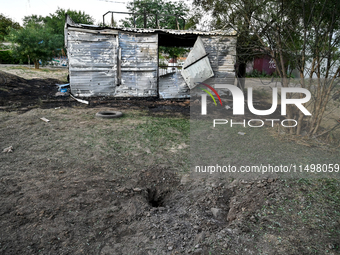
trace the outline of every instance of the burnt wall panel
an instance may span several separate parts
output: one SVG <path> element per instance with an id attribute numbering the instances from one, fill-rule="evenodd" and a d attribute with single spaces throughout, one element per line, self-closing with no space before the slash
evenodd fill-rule
<path id="1" fill-rule="evenodd" d="M 158 34 L 147 34 L 125 33 L 119 33 L 119 46 L 121 50 L 121 75 L 120 79 L 121 83 L 116 88 L 116 92 L 115 96 L 120 97 L 145 97 L 156 96 L 158 95 L 157 91 L 158 57 Z"/>
<path id="2" fill-rule="evenodd" d="M 209 53 L 208 57 L 214 76 L 205 82 L 215 84 L 217 83 L 228 84 L 234 84 L 235 76 L 234 69 L 234 65 L 236 61 L 236 37 L 230 36 L 202 36 L 201 38 L 203 42 L 205 53 Z M 171 98 L 183 98 L 190 97 L 190 90 L 188 86 L 185 82 L 183 77 L 178 73 L 172 73 L 159 77 L 159 96 L 164 99 Z"/>
<path id="3" fill-rule="evenodd" d="M 72 77 L 70 81 L 72 84 L 72 93 L 77 96 L 102 96 L 113 95 L 114 91 L 113 81 L 112 78 L 115 74 L 111 72 L 104 71 L 100 71 L 96 70 L 94 71 L 88 70 L 86 71 L 72 71 Z"/>
<path id="4" fill-rule="evenodd" d="M 69 66 L 71 91 L 74 95 L 87 97 L 92 96 L 113 96 L 115 93 L 117 64 L 117 50 L 116 35 L 110 35 L 96 34 L 78 31 L 68 31 L 68 50 Z"/>
<path id="5" fill-rule="evenodd" d="M 116 97 L 153 97 L 157 96 L 157 78 L 154 72 L 141 71 L 142 72 L 130 71 L 122 71 L 122 77 L 121 77 L 123 84 L 119 86 L 117 86 L 116 91 Z"/>
<path id="6" fill-rule="evenodd" d="M 69 29 L 68 32 L 68 41 L 83 41 L 94 42 L 107 41 L 112 39 L 115 35 L 113 34 L 103 34 L 98 31 L 98 32 L 99 33 L 95 34 L 88 30 L 88 31 L 85 29 L 82 30 L 84 31 L 78 30 L 79 31 Z"/>
<path id="7" fill-rule="evenodd" d="M 234 65 L 236 62 L 236 42 L 237 38 L 233 36 L 201 36 L 202 40 L 204 44 L 206 52 L 210 54 L 208 56 L 212 68 L 214 73 L 214 78 L 220 79 L 225 78 L 229 81 L 235 77 L 234 69 Z"/>
<path id="8" fill-rule="evenodd" d="M 177 72 L 173 72 L 175 73 L 170 73 L 159 77 L 159 97 L 164 99 L 175 98 L 186 98 L 190 97 L 190 92 L 189 88 L 181 74 Z"/>

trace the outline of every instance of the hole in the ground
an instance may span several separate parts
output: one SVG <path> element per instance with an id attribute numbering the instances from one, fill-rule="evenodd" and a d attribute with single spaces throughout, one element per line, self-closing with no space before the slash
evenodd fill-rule
<path id="1" fill-rule="evenodd" d="M 153 207 L 160 207 L 164 206 L 164 199 L 163 194 L 160 194 L 157 190 L 156 188 L 149 188 L 148 190 L 147 188 L 148 194 L 148 200 L 149 204 Z"/>

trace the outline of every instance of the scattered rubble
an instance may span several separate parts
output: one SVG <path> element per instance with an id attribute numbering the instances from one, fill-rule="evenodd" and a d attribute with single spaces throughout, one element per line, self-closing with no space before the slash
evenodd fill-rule
<path id="1" fill-rule="evenodd" d="M 3 149 L 2 153 L 12 153 L 13 151 L 13 146 L 10 146 L 8 147 L 4 149 Z"/>

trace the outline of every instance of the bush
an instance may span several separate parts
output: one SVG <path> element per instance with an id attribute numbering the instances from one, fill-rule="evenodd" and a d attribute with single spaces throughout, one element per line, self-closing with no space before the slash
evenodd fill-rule
<path id="1" fill-rule="evenodd" d="M 20 58 L 13 55 L 12 51 L 10 50 L 6 50 L 8 51 L 0 51 L 0 64 L 19 64 L 21 62 L 27 63 L 27 59 L 25 60 L 20 61 Z"/>
<path id="2" fill-rule="evenodd" d="M 262 72 L 262 73 L 255 69 L 250 73 L 247 73 L 246 76 L 247 77 L 259 78 L 262 77 L 260 78 L 266 77 L 270 77 L 272 76 L 268 75 L 264 72 Z"/>

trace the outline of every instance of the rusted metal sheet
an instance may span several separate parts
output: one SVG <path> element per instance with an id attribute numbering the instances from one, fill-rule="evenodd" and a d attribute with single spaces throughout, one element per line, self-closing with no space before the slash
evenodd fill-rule
<path id="1" fill-rule="evenodd" d="M 115 91 L 115 84 L 117 64 L 116 55 L 117 48 L 115 35 L 94 34 L 75 30 L 68 30 L 68 43 L 69 69 L 71 93 L 77 96 L 87 97 L 94 96 L 113 96 Z"/>
<path id="2" fill-rule="evenodd" d="M 205 47 L 202 40 L 199 35 L 193 48 L 190 52 L 186 60 L 185 60 L 181 74 L 189 88 L 191 89 L 195 87 L 197 84 L 191 81 L 195 80 L 195 82 L 201 82 L 215 75 L 214 74 L 209 61 L 208 56 L 205 50 Z"/>
<path id="3" fill-rule="evenodd" d="M 124 33 L 119 33 L 119 47 L 121 50 L 120 69 L 120 83 L 116 88 L 115 96 L 120 97 L 149 97 L 158 96 L 157 80 L 158 68 L 158 34 L 146 34 Z"/>
<path id="4" fill-rule="evenodd" d="M 186 98 L 190 97 L 190 91 L 188 86 L 185 82 L 183 77 L 182 77 L 180 73 L 176 72 L 166 74 L 159 77 L 159 97 L 164 99 L 175 98 Z"/>

